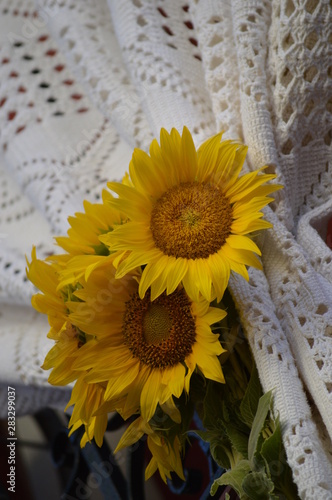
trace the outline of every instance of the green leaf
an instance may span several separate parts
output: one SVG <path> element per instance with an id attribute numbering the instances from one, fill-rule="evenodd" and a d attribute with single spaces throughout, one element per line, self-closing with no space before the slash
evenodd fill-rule
<path id="1" fill-rule="evenodd" d="M 240 460 L 234 468 L 221 475 L 221 477 L 215 480 L 211 487 L 210 493 L 213 495 L 216 493 L 218 486 L 223 485 L 231 486 L 237 493 L 242 498 L 243 491 L 242 486 L 243 481 L 246 476 L 251 470 L 250 465 L 248 460 Z"/>
<path id="2" fill-rule="evenodd" d="M 210 446 L 210 451 L 213 458 L 217 464 L 221 467 L 228 470 L 231 466 L 230 458 L 229 457 L 232 453 L 231 444 L 228 439 L 225 435 L 223 436 L 221 432 L 217 430 L 208 431 L 204 431 L 194 430 L 193 432 L 201 437 L 204 441 L 209 442 Z"/>
<path id="3" fill-rule="evenodd" d="M 286 455 L 282 441 L 281 428 L 279 418 L 275 422 L 275 429 L 272 435 L 263 442 L 260 452 L 265 462 L 268 473 L 275 486 L 275 490 L 276 492 L 284 493 L 288 499 L 298 499 L 297 488 L 292 479 L 292 472 L 288 464 Z"/>
<path id="4" fill-rule="evenodd" d="M 204 400 L 204 415 L 203 424 L 205 428 L 210 429 L 222 427 L 219 423 L 220 418 L 224 415 L 223 398 L 222 400 L 221 394 L 222 388 L 221 384 L 217 384 L 213 382 L 208 382 L 206 390 L 206 396 Z"/>
<path id="5" fill-rule="evenodd" d="M 256 366 L 254 365 L 251 375 L 249 383 L 242 401 L 241 400 L 240 408 L 241 416 L 244 422 L 251 428 L 254 420 L 255 415 L 257 411 L 259 400 L 263 393 L 261 385 L 259 380 L 258 373 Z"/>
<path id="6" fill-rule="evenodd" d="M 272 480 L 280 476 L 284 467 L 285 456 L 282 441 L 280 423 L 278 417 L 275 424 L 275 429 L 273 433 L 269 438 L 265 439 L 261 447 L 260 452 L 265 461 L 267 470 Z"/>
<path id="7" fill-rule="evenodd" d="M 264 427 L 267 416 L 271 406 L 272 398 L 272 391 L 269 391 L 260 398 L 259 401 L 257 411 L 253 421 L 252 428 L 249 438 L 248 447 L 248 457 L 253 470 L 255 468 L 255 455 L 259 453 L 261 442 L 262 444 L 261 434 Z"/>
<path id="8" fill-rule="evenodd" d="M 210 442 L 211 438 L 211 433 L 212 432 L 208 431 L 193 429 L 192 431 L 192 429 L 189 431 L 199 436 L 202 440 L 206 442 Z"/>
<path id="9" fill-rule="evenodd" d="M 227 468 L 227 469 L 231 467 L 231 463 L 229 458 L 229 454 L 231 451 L 230 447 L 226 445 L 226 446 L 221 444 L 216 441 L 214 443 L 213 440 L 210 444 L 210 448 L 211 454 L 214 460 L 219 466 L 223 468 Z"/>
<path id="10" fill-rule="evenodd" d="M 228 424 L 226 426 L 226 432 L 233 446 L 238 452 L 242 454 L 245 459 L 249 458 L 248 457 L 248 434 L 241 432 L 241 431 L 236 425 Z"/>
<path id="11" fill-rule="evenodd" d="M 271 494 L 274 490 L 274 484 L 267 476 L 264 471 L 256 472 L 254 471 L 248 474 L 247 474 L 243 481 L 242 486 L 243 492 L 252 500 L 271 500 Z"/>

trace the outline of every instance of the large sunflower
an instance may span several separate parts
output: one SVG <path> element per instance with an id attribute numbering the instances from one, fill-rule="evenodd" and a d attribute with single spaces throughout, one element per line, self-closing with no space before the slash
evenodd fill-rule
<path id="1" fill-rule="evenodd" d="M 263 213 L 259 211 L 273 199 L 266 196 L 281 187 L 277 185 L 265 185 L 267 181 L 274 179 L 275 175 L 267 175 L 258 170 L 239 177 L 248 148 L 233 141 L 221 141 L 221 133 L 208 140 L 196 151 L 190 132 L 184 127 L 182 136 L 173 128 L 170 134 L 162 128 L 160 136 L 160 146 L 155 139 L 150 146 L 150 155 L 135 148 L 129 168 L 131 183 L 109 183 L 108 187 L 120 196 L 109 201 L 129 218 L 128 223 L 101 237 L 101 241 L 112 249 L 122 251 L 122 259 L 118 259 L 117 277 L 121 277 L 139 265 L 146 265 L 140 283 L 139 292 L 142 299 L 150 286 L 152 301 L 166 290 L 169 295 L 182 283 L 191 299 L 197 301 L 200 294 L 209 301 L 216 297 L 220 301 L 229 280 L 230 272 L 235 271 L 248 280 L 247 265 L 261 269 L 261 264 L 255 254 L 260 255 L 260 250 L 247 234 L 271 227 L 269 222 L 262 220 Z"/>
<path id="2" fill-rule="evenodd" d="M 139 410 L 144 419 L 148 421 L 153 417 L 158 404 L 164 408 L 166 413 L 176 420 L 178 413 L 173 402 L 173 396 L 179 398 L 184 389 L 188 394 L 192 374 L 198 367 L 205 377 L 223 383 L 224 379 L 218 357 L 224 350 L 221 346 L 217 334 L 212 333 L 210 325 L 224 318 L 226 314 L 223 310 L 210 307 L 208 302 L 202 299 L 196 304 L 189 298 L 182 287 L 177 289 L 170 295 L 163 294 L 151 303 L 149 292 L 142 300 L 138 293 L 138 284 L 135 278 L 129 275 L 119 281 L 114 278 L 114 269 L 110 268 L 95 269 L 82 289 L 75 292 L 75 296 L 81 299 L 82 303 L 71 302 L 70 306 L 71 312 L 70 317 L 73 323 L 88 334 L 95 336 L 96 340 L 94 344 L 88 345 L 73 364 L 74 369 L 88 371 L 85 382 L 106 384 L 104 398 L 106 402 L 102 410 L 106 412 L 116 410 L 126 419 Z"/>
<path id="3" fill-rule="evenodd" d="M 99 236 L 105 233 L 109 233 L 115 227 L 124 223 L 126 217 L 109 204 L 113 197 L 108 191 L 103 190 L 102 195 L 102 202 L 93 204 L 85 200 L 83 205 L 85 210 L 69 217 L 68 220 L 70 226 L 67 235 L 55 238 L 57 244 L 67 253 L 59 255 L 51 255 L 48 260 L 55 262 L 62 267 L 60 286 L 64 286 L 75 282 L 85 275 L 87 277 L 94 268 L 104 265 L 109 265 L 116 254 L 113 252 L 99 240 Z"/>

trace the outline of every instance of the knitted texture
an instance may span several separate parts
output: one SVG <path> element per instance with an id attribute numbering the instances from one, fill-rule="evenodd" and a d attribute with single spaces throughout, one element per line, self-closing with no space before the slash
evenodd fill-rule
<path id="1" fill-rule="evenodd" d="M 46 338 L 47 321 L 31 309 L 30 300 L 34 289 L 25 276 L 25 254 L 29 255 L 34 244 L 40 259 L 56 251 L 52 241 L 54 235 L 67 233 L 67 216 L 82 210 L 82 200 L 97 201 L 108 180 L 121 179 L 128 166 L 134 146 L 147 150 L 153 137 L 158 137 L 160 128 L 189 128 L 197 145 L 217 131 L 225 130 L 224 137 L 243 140 L 249 147 L 246 169 L 251 170 L 267 165 L 267 172 L 276 172 L 285 189 L 276 194 L 276 201 L 264 212 L 274 227 L 259 238 L 265 272 L 250 270 L 249 284 L 239 277 L 231 278 L 230 287 L 255 358 L 264 391 L 273 390 L 275 414 L 279 413 L 287 455 L 301 499 L 332 499 L 332 252 L 325 243 L 327 222 L 332 216 L 331 184 L 332 88 L 331 78 L 332 8 L 328 0 L 256 0 L 224 2 L 217 0 L 168 1 L 156 0 L 64 0 L 60 1 L 0 0 L 0 302 L 0 336 L 2 343 L 0 358 L 0 395 L 2 418 L 6 415 L 7 385 L 17 388 L 16 412 L 24 414 L 45 406 L 64 408 L 70 389 L 50 387 L 40 366 L 52 343 Z"/>

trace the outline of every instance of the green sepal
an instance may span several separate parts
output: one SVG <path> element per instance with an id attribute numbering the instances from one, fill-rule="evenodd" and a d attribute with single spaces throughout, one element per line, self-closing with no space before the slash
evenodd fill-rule
<path id="1" fill-rule="evenodd" d="M 248 497 L 243 497 L 243 491 L 242 484 L 245 478 L 249 473 L 251 469 L 250 464 L 248 460 L 240 460 L 237 464 L 233 469 L 228 471 L 215 480 L 211 487 L 210 492 L 212 496 L 217 492 L 218 487 L 222 485 L 231 486 L 241 498 L 245 499 Z"/>
<path id="2" fill-rule="evenodd" d="M 100 245 L 96 245 L 92 246 L 93 250 L 94 250 L 96 255 L 102 256 L 106 256 L 110 255 L 110 251 L 108 247 L 103 243 L 98 244 Z"/>
<path id="3" fill-rule="evenodd" d="M 275 495 L 271 496 L 274 490 L 274 486 L 273 482 L 269 479 L 264 471 L 260 471 L 258 472 L 254 471 L 248 474 L 247 474 L 242 483 L 243 493 L 247 495 L 251 500 L 274 500 L 279 498 Z"/>

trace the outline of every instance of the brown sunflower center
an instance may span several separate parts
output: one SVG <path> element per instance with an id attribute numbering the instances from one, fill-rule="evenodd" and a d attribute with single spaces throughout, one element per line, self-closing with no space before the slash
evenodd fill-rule
<path id="1" fill-rule="evenodd" d="M 196 182 L 183 183 L 168 190 L 157 200 L 152 212 L 150 226 L 155 244 L 166 255 L 189 259 L 206 258 L 210 255 L 216 253 L 224 244 L 231 231 L 232 220 L 232 208 L 229 201 L 218 187 L 208 184 L 203 184 Z"/>
<path id="2" fill-rule="evenodd" d="M 191 303 L 184 290 L 178 290 L 170 295 L 163 294 L 153 302 L 150 301 L 150 293 L 146 294 L 144 298 L 140 299 L 138 293 L 134 294 L 126 304 L 126 309 L 124 314 L 122 330 L 125 344 L 129 349 L 134 357 L 138 358 L 143 363 L 154 368 L 165 368 L 184 362 L 185 358 L 192 352 L 192 348 L 196 338 L 196 329 L 195 320 L 191 311 Z"/>
<path id="3" fill-rule="evenodd" d="M 161 305 L 155 304 L 151 304 L 144 317 L 143 322 L 143 334 L 145 339 L 148 344 L 153 344 L 158 345 L 164 340 L 168 339 L 170 334 L 172 323 L 167 307 Z"/>

